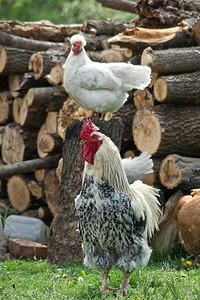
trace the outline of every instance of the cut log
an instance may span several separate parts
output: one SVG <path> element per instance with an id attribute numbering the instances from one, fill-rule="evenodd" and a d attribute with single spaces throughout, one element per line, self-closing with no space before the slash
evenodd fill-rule
<path id="1" fill-rule="evenodd" d="M 90 20 L 86 21 L 83 25 L 83 31 L 85 31 L 87 33 L 91 33 L 97 35 L 105 35 L 112 36 L 117 34 L 123 31 L 127 28 L 134 28 L 134 23 L 127 23 L 119 20 L 113 19 L 109 19 L 105 20 L 97 20 L 99 21 L 94 20 Z"/>
<path id="2" fill-rule="evenodd" d="M 154 98 L 152 93 L 147 89 L 143 89 L 145 90 L 139 90 L 135 91 L 133 100 L 136 108 L 139 109 L 146 107 L 154 106 Z"/>
<path id="3" fill-rule="evenodd" d="M 45 77 L 50 84 L 59 88 L 63 91 L 65 91 L 63 84 L 63 82 L 64 70 L 62 66 L 63 66 L 64 62 L 62 61 L 59 63 L 51 69 L 50 73 Z"/>
<path id="4" fill-rule="evenodd" d="M 53 168 L 57 167 L 58 162 L 61 157 L 61 153 L 53 156 L 49 156 L 45 158 L 38 158 L 21 162 L 15 163 L 10 164 L 2 167 L 0 167 L 0 178 L 6 178 L 11 176 L 34 172 L 34 171 L 38 170 L 38 175 L 36 179 L 40 182 L 44 180 L 42 179 L 41 181 L 41 177 L 44 178 L 44 171 L 43 169 Z"/>
<path id="5" fill-rule="evenodd" d="M 200 177 L 200 158 L 197 158 L 183 157 L 179 155 L 175 154 L 171 155 L 168 155 L 162 162 L 159 173 L 160 180 L 163 186 L 167 187 L 168 189 L 172 189 L 177 187 L 182 189 L 185 193 L 190 193 L 191 190 L 199 187 Z"/>
<path id="6" fill-rule="evenodd" d="M 48 207 L 44 206 L 42 206 L 38 208 L 38 217 L 43 220 L 52 220 L 53 215 L 52 214 Z"/>
<path id="7" fill-rule="evenodd" d="M 108 7 L 114 9 L 122 11 L 124 11 L 132 13 L 137 13 L 136 8 L 136 3 L 126 0 L 95 0 L 98 2 L 102 4 L 102 6 Z"/>
<path id="8" fill-rule="evenodd" d="M 122 32 L 115 36 L 108 39 L 108 42 L 112 44 L 119 45 L 120 47 L 132 49 L 135 54 L 141 54 L 144 49 L 150 46 L 152 49 L 156 49 L 177 48 L 188 46 L 196 46 L 195 29 L 196 19 L 188 19 L 182 22 L 177 26 L 164 29 L 152 29 L 140 27 L 135 27 L 132 29 L 126 29 Z"/>
<path id="9" fill-rule="evenodd" d="M 48 133 L 47 128 L 47 126 L 46 121 L 40 128 L 39 133 L 38 131 L 37 142 L 37 150 L 39 157 L 43 158 L 47 156 L 49 154 L 44 152 L 40 149 L 39 145 L 39 142 L 42 135 L 44 135 Z"/>
<path id="10" fill-rule="evenodd" d="M 6 47 L 2 47 L 0 50 L 0 73 L 3 75 L 7 75 L 9 76 L 18 74 L 22 74 L 28 72 L 28 66 L 30 58 L 33 53 L 32 51 L 28 50 L 13 48 Z"/>
<path id="11" fill-rule="evenodd" d="M 185 1 L 181 0 L 168 1 L 164 0 L 156 1 L 158 0 L 139 0 L 136 7 L 136 10 L 139 16 L 137 23 L 141 26 L 152 28 L 167 27 L 175 26 L 185 19 L 194 17 L 195 18 L 199 17 L 200 11 L 200 4 L 198 0 L 189 0 Z"/>
<path id="12" fill-rule="evenodd" d="M 19 175 L 13 176 L 8 180 L 7 189 L 8 195 L 11 203 L 14 208 L 21 212 L 27 209 L 28 208 L 32 209 L 36 209 L 44 203 L 45 202 L 38 199 L 29 191 L 28 184 L 34 179 L 32 174 L 30 174 L 25 176 Z"/>
<path id="13" fill-rule="evenodd" d="M 200 104 L 200 90 L 199 86 L 200 78 L 200 72 L 196 72 L 192 73 L 187 73 L 175 75 L 163 76 L 161 78 L 157 79 L 154 85 L 154 94 L 156 98 L 157 101 L 162 102 L 171 102 L 175 104 L 189 103 L 194 104 Z"/>
<path id="14" fill-rule="evenodd" d="M 45 169 L 40 169 L 38 170 L 37 170 L 34 172 L 36 180 L 40 183 L 42 183 L 44 181 L 45 173 Z M 53 165 L 48 165 L 47 169 L 48 168 L 55 168 L 56 166 L 52 164 Z M 40 158 L 43 160 L 50 159 L 51 156 L 49 156 L 45 158 Z M 52 157 L 54 157 L 53 155 Z"/>
<path id="15" fill-rule="evenodd" d="M 132 130 L 131 126 L 133 118 L 136 112 L 136 109 L 132 100 L 128 100 L 117 112 L 116 111 L 113 115 L 114 118 L 118 118 L 121 119 L 124 126 L 124 129 L 122 137 L 123 142 L 127 142 L 132 141 Z M 132 98 L 132 97 L 133 96 L 129 97 Z"/>
<path id="16" fill-rule="evenodd" d="M 58 207 L 57 198 L 57 194 L 59 190 L 59 180 L 56 174 L 56 170 L 55 169 L 51 169 L 45 172 L 44 185 L 44 192 L 47 204 L 53 216 L 55 216 L 57 213 Z"/>
<path id="17" fill-rule="evenodd" d="M 3 132 L 5 127 L 6 126 L 0 126 L 0 147 L 2 143 Z M 1 162 L 0 161 L 0 163 L 1 163 Z"/>
<path id="18" fill-rule="evenodd" d="M 61 109 L 62 109 L 63 104 L 66 100 L 68 96 L 65 91 L 61 91 L 59 88 L 59 91 L 52 93 L 49 100 L 50 100 L 50 102 L 47 109 L 48 113 L 47 114 L 47 119 L 49 114 L 53 115 L 51 117 L 56 114 Z"/>
<path id="19" fill-rule="evenodd" d="M 62 151 L 63 141 L 61 137 L 56 134 L 58 133 L 47 133 L 41 136 L 40 137 L 38 141 L 37 147 L 39 147 L 38 152 L 43 151 L 41 152 L 48 153 L 61 153 Z"/>
<path id="20" fill-rule="evenodd" d="M 52 93 L 53 94 L 60 90 L 59 89 L 55 87 L 46 87 L 42 88 L 33 88 L 29 89 L 28 93 L 25 95 L 23 99 L 19 98 L 15 99 L 13 107 L 13 114 L 15 122 L 20 124 L 22 126 L 26 126 L 35 128 L 39 128 L 42 124 L 43 120 L 45 119 L 47 114 L 46 110 L 50 102 Z"/>
<path id="21" fill-rule="evenodd" d="M 65 50 L 65 46 L 64 43 L 55 43 L 44 41 L 39 41 L 28 38 L 24 38 L 13 35 L 0 31 L 0 44 L 1 44 L 8 47 L 12 47 L 20 49 L 24 49 L 34 51 L 46 51 L 50 49 L 52 50 L 61 49 Z"/>
<path id="22" fill-rule="evenodd" d="M 28 72 L 30 73 L 25 73 L 21 79 L 21 80 L 18 79 L 19 76 L 17 74 L 16 76 L 14 75 L 9 77 L 9 84 L 10 82 L 10 78 L 12 78 L 11 81 L 10 90 L 12 87 L 12 92 L 18 95 L 13 97 L 22 97 L 27 93 L 30 88 L 41 87 L 46 87 L 51 85 L 44 79 L 42 79 L 36 80 L 34 77 L 34 72 Z M 20 81 L 20 83 L 18 82 Z"/>
<path id="23" fill-rule="evenodd" d="M 64 42 L 65 38 L 74 34 L 79 33 L 81 32 L 82 26 L 81 24 L 62 25 L 56 25 L 48 21 L 34 22 L 21 22 L 13 20 L 14 21 L 0 21 L 0 30 L 7 33 L 31 39 L 47 41 L 60 42 Z"/>
<path id="24" fill-rule="evenodd" d="M 51 229 L 50 242 L 48 246 L 49 251 L 48 258 L 51 263 L 55 263 L 60 265 L 65 264 L 70 264 L 73 262 L 83 260 L 83 252 L 82 252 L 80 236 L 77 231 L 78 221 L 74 205 L 74 200 L 80 191 L 82 183 L 82 174 L 84 163 L 82 156 L 82 149 L 79 144 L 82 127 L 82 121 L 76 120 L 70 123 L 67 130 L 66 141 L 64 145 L 63 160 L 63 173 L 61 186 L 57 197 L 58 201 L 58 214 L 54 217 Z M 119 120 L 110 119 L 112 120 L 104 122 L 97 119 L 93 119 L 95 124 L 100 127 L 100 131 L 109 136 L 118 147 L 120 148 L 123 126 Z"/>
<path id="25" fill-rule="evenodd" d="M 58 112 L 54 111 L 48 111 L 46 119 L 46 124 L 47 132 L 50 133 L 57 133 L 57 124 Z"/>
<path id="26" fill-rule="evenodd" d="M 31 200 L 29 189 L 28 189 L 26 181 L 22 176 L 12 176 L 8 181 L 7 189 L 9 198 L 11 203 L 14 208 L 21 212 L 28 208 L 30 204 Z"/>
<path id="27" fill-rule="evenodd" d="M 200 106 L 187 105 L 183 106 L 176 106 L 163 104 L 152 107 L 143 109 L 137 111 L 133 119 L 132 130 L 133 138 L 136 146 L 140 152 L 146 151 L 150 154 L 153 154 L 157 156 L 165 156 L 171 153 L 176 153 L 184 156 L 199 157 L 200 149 L 199 137 L 200 127 Z"/>
<path id="28" fill-rule="evenodd" d="M 130 49 L 115 48 L 111 49 L 106 49 L 100 52 L 101 51 L 87 51 L 87 54 L 91 60 L 104 63 L 117 62 L 126 62 L 130 59 L 132 55 L 132 50 Z"/>
<path id="29" fill-rule="evenodd" d="M 156 251 L 157 251 L 163 256 L 167 255 L 177 244 L 178 242 L 178 232 L 179 230 L 177 222 L 175 221 L 174 214 L 174 209 L 178 200 L 183 194 L 181 190 L 177 190 L 168 200 L 165 206 L 165 211 L 159 222 L 159 231 L 155 232 L 153 237 L 151 240 L 151 244 Z"/>
<path id="30" fill-rule="evenodd" d="M 31 72 L 32 69 L 35 73 L 35 79 L 37 80 L 41 78 L 43 78 L 47 75 L 48 75 L 52 68 L 56 66 L 57 64 L 61 62 L 64 63 L 64 62 L 66 58 L 62 52 L 61 54 L 55 53 L 54 55 L 53 51 L 48 51 L 46 52 L 38 52 L 33 54 L 30 58 L 28 67 Z"/>
<path id="31" fill-rule="evenodd" d="M 25 216 L 34 218 L 38 218 L 38 209 L 34 209 L 30 210 L 27 210 L 21 213 L 22 216 Z"/>
<path id="32" fill-rule="evenodd" d="M 163 75 L 194 72 L 200 70 L 200 47 L 182 48 L 159 50 L 154 51 L 150 46 L 143 51 L 141 58 L 141 65 L 147 66 L 151 67 L 152 71 L 157 73 Z"/>
<path id="33" fill-rule="evenodd" d="M 9 101 L 7 96 L 7 92 L 1 92 L 0 95 L 0 124 L 2 124 L 6 122 L 8 120 L 9 116 L 10 109 L 9 106 Z"/>
<path id="34" fill-rule="evenodd" d="M 30 192 L 36 199 L 38 199 L 42 198 L 43 193 L 42 193 L 43 191 L 42 187 L 34 180 L 30 180 L 32 181 L 29 181 L 27 185 Z"/>
<path id="35" fill-rule="evenodd" d="M 11 75 L 13 76 L 9 76 L 9 86 L 11 94 L 14 98 L 18 97 L 19 95 L 19 91 L 15 91 L 20 88 L 21 83 L 23 79 L 23 75 Z"/>
<path id="36" fill-rule="evenodd" d="M 92 113 L 92 111 L 84 109 L 83 108 L 78 106 L 69 96 L 66 101 L 63 104 L 62 110 L 59 111 L 57 122 L 57 132 L 59 136 L 63 139 L 65 139 L 65 133 L 68 126 L 72 120 L 83 117 L 91 117 Z"/>
<path id="37" fill-rule="evenodd" d="M 23 161 L 24 159 L 33 158 L 36 156 L 36 142 L 37 132 L 31 130 L 27 128 L 21 128 L 18 124 L 14 123 L 10 123 L 4 128 L 2 140 L 2 148 L 1 152 L 3 161 L 7 164 L 12 164 L 14 163 Z"/>

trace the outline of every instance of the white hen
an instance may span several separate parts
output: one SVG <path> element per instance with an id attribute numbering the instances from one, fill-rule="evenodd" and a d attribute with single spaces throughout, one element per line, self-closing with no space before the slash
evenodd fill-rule
<path id="1" fill-rule="evenodd" d="M 151 69 L 146 66 L 134 65 L 126 63 L 104 63 L 94 62 L 88 57 L 84 48 L 86 42 L 83 36 L 79 34 L 72 36 L 71 41 L 72 47 L 64 65 L 64 86 L 68 94 L 74 99 L 76 103 L 84 108 L 100 113 L 104 113 L 117 111 L 124 103 L 127 99 L 128 95 L 127 92 L 133 89 L 144 89 L 150 82 Z"/>

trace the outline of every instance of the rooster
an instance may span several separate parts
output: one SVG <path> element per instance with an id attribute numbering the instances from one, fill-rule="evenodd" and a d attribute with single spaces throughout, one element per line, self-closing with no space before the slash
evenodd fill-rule
<path id="1" fill-rule="evenodd" d="M 200 189 L 195 189 L 191 191 L 191 195 L 186 195 L 180 198 L 177 203 L 174 212 L 175 216 L 175 220 L 179 223 L 179 236 L 181 244 L 188 253 L 196 256 L 192 266 L 198 265 L 200 261 Z"/>
<path id="2" fill-rule="evenodd" d="M 80 233 L 83 244 L 83 250 L 85 254 L 84 263 L 87 267 L 93 268 L 97 268 L 103 272 L 103 277 L 101 291 L 103 294 L 107 289 L 111 289 L 108 285 L 108 277 L 110 269 L 113 265 L 122 271 L 124 275 L 122 284 L 120 290 L 121 295 L 125 294 L 130 274 L 137 267 L 144 266 L 148 263 L 151 253 L 151 249 L 147 243 L 147 237 L 151 237 L 155 229 L 158 229 L 158 221 L 160 213 L 160 205 L 157 197 L 159 197 L 159 190 L 153 187 L 144 184 L 139 180 L 130 185 L 126 176 L 118 149 L 110 138 L 99 132 L 99 128 L 90 120 L 86 119 L 83 124 L 83 129 L 81 133 L 81 143 L 84 144 L 83 148 L 85 164 L 83 174 L 83 185 L 80 193 L 75 200 L 75 205 L 79 221 L 79 225 Z"/>
<path id="3" fill-rule="evenodd" d="M 86 109 L 99 113 L 105 114 L 105 113 L 117 111 L 125 102 L 128 96 L 127 92 L 133 89 L 144 89 L 150 82 L 151 69 L 146 66 L 134 65 L 126 63 L 104 63 L 94 62 L 88 57 L 84 48 L 86 42 L 83 36 L 84 35 L 76 34 L 70 40 L 72 47 L 64 65 L 64 86 L 66 91 L 74 100 L 77 104 Z"/>

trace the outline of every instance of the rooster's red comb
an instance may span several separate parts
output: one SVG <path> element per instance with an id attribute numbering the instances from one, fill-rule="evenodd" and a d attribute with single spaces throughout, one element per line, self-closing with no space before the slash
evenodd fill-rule
<path id="1" fill-rule="evenodd" d="M 91 120 L 92 119 L 85 118 L 87 119 L 83 121 L 82 129 L 83 127 L 83 129 L 81 133 L 81 139 L 83 140 L 87 140 L 91 134 L 91 133 L 96 132 L 99 130 L 99 127 L 96 126 Z"/>

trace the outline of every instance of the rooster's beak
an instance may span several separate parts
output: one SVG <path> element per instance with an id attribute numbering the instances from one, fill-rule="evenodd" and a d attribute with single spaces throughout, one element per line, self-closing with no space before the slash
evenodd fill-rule
<path id="1" fill-rule="evenodd" d="M 79 144 L 80 145 L 82 145 L 86 143 L 88 141 L 84 140 L 81 140 Z"/>

